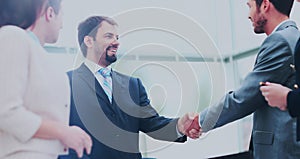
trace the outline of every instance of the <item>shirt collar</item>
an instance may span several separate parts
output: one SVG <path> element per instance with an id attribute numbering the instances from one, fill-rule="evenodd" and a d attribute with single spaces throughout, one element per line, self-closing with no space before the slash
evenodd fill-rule
<path id="1" fill-rule="evenodd" d="M 40 41 L 36 35 L 31 31 L 27 31 L 28 35 L 36 42 L 39 44 L 40 44 Z"/>
<path id="2" fill-rule="evenodd" d="M 272 33 L 276 32 L 277 29 L 284 23 L 289 21 L 293 21 L 289 19 L 287 19 L 283 21 L 275 27 L 271 34 L 274 34 Z"/>
<path id="3" fill-rule="evenodd" d="M 97 74 L 100 69 L 103 68 L 103 67 L 88 59 L 85 59 L 84 63 L 88 68 L 94 75 Z M 110 64 L 109 66 L 107 66 L 108 69 L 112 69 L 111 68 Z"/>

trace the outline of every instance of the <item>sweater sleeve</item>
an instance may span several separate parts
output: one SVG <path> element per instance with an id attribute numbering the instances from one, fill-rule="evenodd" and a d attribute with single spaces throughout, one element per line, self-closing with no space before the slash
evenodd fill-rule
<path id="1" fill-rule="evenodd" d="M 24 104 L 24 97 L 26 92 L 29 74 L 30 74 L 29 68 L 30 62 L 30 47 L 31 43 L 29 41 L 30 39 L 24 30 L 13 26 L 5 26 L 0 29 L 0 46 L 1 50 L 0 57 L 0 71 L 1 75 L 0 82 L 0 126 L 0 131 L 4 133 L 10 134 L 22 142 L 28 141 L 36 132 L 39 128 L 41 123 L 41 117 L 26 108 Z"/>

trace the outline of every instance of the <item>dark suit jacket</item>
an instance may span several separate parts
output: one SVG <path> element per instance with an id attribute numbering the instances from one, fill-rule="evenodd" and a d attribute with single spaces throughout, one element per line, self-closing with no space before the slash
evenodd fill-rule
<path id="1" fill-rule="evenodd" d="M 295 83 L 295 72 L 289 65 L 294 63 L 294 51 L 300 35 L 295 23 L 291 21 L 287 21 L 280 25 L 278 29 L 267 37 L 264 41 L 259 50 L 253 70 L 246 77 L 240 87 L 240 88 L 235 91 L 231 91 L 224 96 L 218 103 L 201 112 L 200 118 L 203 131 L 208 131 L 212 129 L 226 124 L 254 113 L 253 118 L 253 129 L 252 133 L 253 145 L 253 153 L 255 159 L 300 159 L 300 143 L 296 143 L 296 120 L 292 118 L 287 111 L 282 111 L 277 108 L 270 107 L 262 95 L 259 89 L 259 82 L 264 81 L 268 81 L 278 83 L 292 88 Z"/>
<path id="2" fill-rule="evenodd" d="M 141 155 L 139 151 L 139 130 L 156 139 L 170 141 L 175 141 L 182 142 L 186 141 L 186 136 L 178 139 L 178 135 L 176 131 L 176 126 L 178 119 L 172 119 L 159 116 L 158 114 L 151 105 L 144 87 L 139 79 L 127 76 L 114 71 L 112 71 L 112 82 L 113 89 L 112 93 L 113 99 L 111 104 L 101 86 L 92 73 L 83 63 L 79 68 L 68 73 L 70 80 L 72 93 L 71 106 L 70 125 L 76 125 L 80 127 L 91 135 L 93 143 L 92 151 L 90 155 L 85 155 L 83 159 L 140 159 Z M 73 159 L 77 158 L 75 152 L 71 150 L 70 151 L 68 156 L 61 156 L 61 159 Z"/>
<path id="3" fill-rule="evenodd" d="M 300 141 L 300 89 L 296 89 L 288 93 L 287 100 L 287 104 L 288 110 L 291 116 L 297 118 L 297 141 Z M 296 83 L 299 87 L 300 85 L 300 48 L 300 41 L 299 39 L 295 50 L 295 59 L 294 57 L 296 72 Z"/>

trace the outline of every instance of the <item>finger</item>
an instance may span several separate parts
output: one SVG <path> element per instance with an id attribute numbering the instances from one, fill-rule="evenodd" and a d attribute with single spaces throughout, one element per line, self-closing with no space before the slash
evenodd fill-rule
<path id="1" fill-rule="evenodd" d="M 188 134 L 187 136 L 193 139 L 195 138 L 199 138 L 200 134 L 200 132 L 192 133 L 193 132 L 189 133 Z"/>
<path id="2" fill-rule="evenodd" d="M 282 106 L 278 108 L 283 111 L 287 110 L 286 107 Z"/>
<path id="3" fill-rule="evenodd" d="M 269 82 L 265 82 L 265 85 L 268 86 L 269 86 L 273 84 Z"/>
<path id="4" fill-rule="evenodd" d="M 198 133 L 196 134 L 190 134 L 190 138 L 195 139 L 200 137 L 200 134 Z"/>
<path id="5" fill-rule="evenodd" d="M 193 134 L 193 139 L 198 139 L 200 136 L 200 134 L 195 134 L 194 136 Z"/>
<path id="6" fill-rule="evenodd" d="M 82 158 L 83 156 L 83 149 L 80 145 L 80 147 L 76 148 L 76 152 L 79 158 Z"/>
<path id="7" fill-rule="evenodd" d="M 85 147 L 87 154 L 90 154 L 91 152 L 92 143 L 91 138 L 87 135 L 85 143 Z"/>
<path id="8" fill-rule="evenodd" d="M 196 134 L 190 134 L 190 136 L 189 137 L 193 139 L 195 139 L 199 138 L 200 135 Z"/>
<path id="9" fill-rule="evenodd" d="M 195 138 L 199 138 L 200 134 L 200 131 L 198 131 L 194 129 L 190 131 L 189 131 L 188 135 L 190 136 L 188 137 Z"/>
<path id="10" fill-rule="evenodd" d="M 198 133 L 199 131 L 200 130 L 192 129 L 188 132 L 191 133 Z"/>
<path id="11" fill-rule="evenodd" d="M 262 94 L 265 98 L 268 94 L 268 93 L 265 89 L 265 91 L 262 91 Z"/>

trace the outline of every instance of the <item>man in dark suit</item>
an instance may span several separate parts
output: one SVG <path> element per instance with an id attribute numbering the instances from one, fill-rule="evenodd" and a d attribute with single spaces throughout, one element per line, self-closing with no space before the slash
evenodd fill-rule
<path id="1" fill-rule="evenodd" d="M 300 91 L 299 87 L 300 81 L 300 71 L 299 73 L 300 65 L 300 38 L 297 43 L 294 55 L 294 61 L 295 65 L 291 65 L 292 68 L 295 68 L 296 78 L 296 83 L 294 86 L 293 90 L 280 84 L 266 82 L 266 84 L 260 88 L 261 91 L 269 105 L 273 107 L 277 107 L 283 111 L 288 110 L 289 114 L 294 118 L 297 118 L 297 135 L 296 140 L 300 142 Z M 300 0 L 296 1 L 300 2 Z"/>
<path id="2" fill-rule="evenodd" d="M 271 107 L 277 107 L 282 110 L 284 111 L 288 110 L 290 116 L 297 119 L 297 132 L 296 130 L 297 135 L 296 140 L 300 142 L 300 90 L 298 86 L 300 82 L 300 74 L 298 70 L 299 70 L 300 64 L 300 40 L 298 40 L 295 53 L 295 65 L 291 65 L 291 67 L 295 67 L 296 75 L 296 82 L 294 86 L 295 87 L 291 89 L 280 84 L 266 82 L 260 89 L 265 98 L 265 99 Z"/>
<path id="3" fill-rule="evenodd" d="M 300 142 L 300 91 L 299 87 L 300 81 L 300 71 L 299 73 L 300 65 L 300 38 L 297 43 L 294 55 L 294 61 L 295 65 L 289 65 L 294 69 L 295 69 L 296 78 L 296 82 L 294 86 L 293 90 L 280 84 L 273 83 L 269 82 L 266 82 L 265 85 L 261 86 L 260 91 L 261 89 L 263 96 L 264 94 L 265 99 L 271 107 L 277 107 L 282 110 L 284 111 L 288 110 L 290 116 L 297 119 L 297 132 L 296 130 L 297 135 L 296 140 Z M 296 1 L 300 2 L 300 0 Z"/>
<path id="4" fill-rule="evenodd" d="M 296 121 L 290 117 L 288 113 L 275 108 L 270 107 L 263 97 L 259 89 L 261 81 L 270 81 L 282 84 L 292 88 L 295 78 L 294 71 L 290 66 L 293 62 L 293 55 L 295 47 L 300 35 L 295 23 L 288 19 L 294 0 L 248 0 L 247 4 L 249 7 L 249 19 L 252 21 L 255 33 L 266 33 L 268 36 L 264 41 L 259 50 L 253 70 L 247 76 L 241 85 L 239 89 L 227 93 L 219 102 L 200 113 L 200 119 L 203 132 L 216 128 L 254 113 L 253 120 L 253 129 L 252 133 L 253 153 L 255 159 L 300 159 L 300 144 L 294 141 L 294 133 Z"/>
<path id="5" fill-rule="evenodd" d="M 116 27 L 117 23 L 108 17 L 98 16 L 94 16 L 87 19 L 80 24 L 78 28 L 78 40 L 83 54 L 86 59 L 79 68 L 68 73 L 70 80 L 72 92 L 70 125 L 77 125 L 89 133 L 92 138 L 93 144 L 92 150 L 90 155 L 84 155 L 83 159 L 141 159 L 141 154 L 139 151 L 139 130 L 156 139 L 168 141 L 182 142 L 186 141 L 186 135 L 192 138 L 198 138 L 201 132 L 200 127 L 192 121 L 197 121 L 198 116 L 193 114 L 187 114 L 179 119 L 171 119 L 160 116 L 150 104 L 146 91 L 140 80 L 120 73 L 113 70 L 110 65 L 117 60 L 116 55 L 119 45 Z M 71 149 L 68 156 L 61 156 L 61 159 L 70 159 L 78 158 Z"/>

